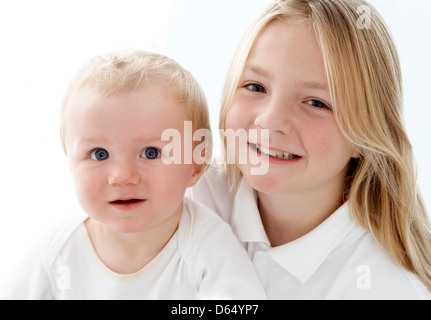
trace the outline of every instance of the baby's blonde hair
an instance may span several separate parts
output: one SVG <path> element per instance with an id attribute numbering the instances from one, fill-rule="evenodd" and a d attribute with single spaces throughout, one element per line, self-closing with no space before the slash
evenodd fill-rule
<path id="1" fill-rule="evenodd" d="M 61 139 L 66 155 L 67 151 L 65 140 L 67 128 L 67 111 L 73 104 L 74 97 L 82 90 L 91 90 L 105 97 L 129 91 L 138 90 L 149 84 L 156 83 L 161 86 L 178 101 L 178 103 L 184 106 L 185 115 L 192 121 L 193 133 L 198 129 L 206 129 L 210 131 L 209 113 L 205 94 L 197 81 L 190 73 L 172 59 L 160 54 L 142 51 L 124 50 L 94 57 L 84 64 L 72 79 L 67 89 L 63 100 L 60 125 Z M 212 149 L 209 144 L 207 150 Z"/>
<path id="2" fill-rule="evenodd" d="M 225 121 L 242 73 L 252 47 L 266 26 L 274 20 L 289 21 L 295 20 L 310 24 L 313 28 L 323 56 L 335 118 L 342 133 L 361 154 L 360 160 L 352 159 L 344 190 L 344 199 L 348 200 L 355 219 L 365 228 L 369 230 L 394 259 L 407 270 L 416 274 L 431 291 L 431 234 L 429 220 L 417 184 L 416 172 L 411 145 L 403 125 L 402 114 L 402 79 L 397 51 L 388 29 L 375 9 L 367 1 L 357 0 L 279 0 L 270 4 L 250 27 L 242 39 L 234 56 L 227 74 L 220 115 L 220 128 L 225 130 Z M 234 187 L 242 173 L 235 165 L 227 165 L 227 171 Z"/>

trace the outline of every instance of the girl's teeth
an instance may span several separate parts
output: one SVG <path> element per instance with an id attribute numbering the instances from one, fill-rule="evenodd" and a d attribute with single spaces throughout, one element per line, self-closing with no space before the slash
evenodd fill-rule
<path id="1" fill-rule="evenodd" d="M 295 157 L 295 155 L 285 152 L 274 150 L 269 149 L 265 147 L 257 145 L 254 145 L 257 150 L 262 153 L 265 154 L 269 155 L 276 158 L 285 160 L 288 159 L 294 159 Z"/>

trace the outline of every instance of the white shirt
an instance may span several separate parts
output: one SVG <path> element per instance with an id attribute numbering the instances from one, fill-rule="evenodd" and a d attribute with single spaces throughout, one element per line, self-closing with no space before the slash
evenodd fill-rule
<path id="1" fill-rule="evenodd" d="M 233 233 L 230 227 L 208 208 L 185 197 L 183 213 L 177 231 L 158 255 L 147 265 L 137 273 L 126 275 L 117 274 L 106 267 L 98 257 L 93 247 L 83 222 L 88 217 L 75 217 L 65 222 L 39 246 L 35 254 L 29 257 L 22 269 L 16 270 L 7 283 L 0 286 L 0 299 L 196 299 L 200 298 L 211 299 L 266 299 L 265 294 L 248 255 Z"/>
<path id="2" fill-rule="evenodd" d="M 417 276 L 405 270 L 393 260 L 368 231 L 364 229 L 353 219 L 347 202 L 322 223 L 309 233 L 293 241 L 278 247 L 272 247 L 265 232 L 257 205 L 257 194 L 243 178 L 234 194 L 230 194 L 224 170 L 220 166 L 212 165 L 188 195 L 208 205 L 218 212 L 224 220 L 231 224 L 234 231 L 246 248 L 262 282 L 269 299 L 431 299 L 431 294 Z"/>

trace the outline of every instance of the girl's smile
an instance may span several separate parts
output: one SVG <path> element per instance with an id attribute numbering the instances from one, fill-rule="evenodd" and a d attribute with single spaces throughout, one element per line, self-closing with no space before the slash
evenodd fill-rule
<path id="1" fill-rule="evenodd" d="M 262 145 L 251 143 L 249 143 L 249 145 L 253 151 L 254 150 L 257 154 L 261 155 L 265 155 L 269 156 L 269 160 L 273 160 L 271 159 L 273 158 L 281 160 L 291 160 L 298 159 L 301 157 L 300 156 L 293 154 L 293 153 L 277 149 L 271 148 L 266 147 Z"/>

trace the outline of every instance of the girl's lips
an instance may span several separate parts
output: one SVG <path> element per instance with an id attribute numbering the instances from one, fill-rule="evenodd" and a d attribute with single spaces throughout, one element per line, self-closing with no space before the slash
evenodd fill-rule
<path id="1" fill-rule="evenodd" d="M 138 207 L 144 203 L 145 201 L 145 199 L 141 199 L 131 198 L 133 199 L 117 200 L 116 200 L 109 202 L 109 204 L 118 209 L 128 211 L 128 210 L 132 210 Z"/>
<path id="2" fill-rule="evenodd" d="M 260 158 L 263 159 L 268 159 L 267 161 L 274 164 L 284 164 L 293 163 L 298 161 L 303 158 L 302 157 L 298 155 L 291 154 L 283 151 L 269 149 L 255 144 L 249 143 L 250 152 L 252 152 Z"/>
<path id="3" fill-rule="evenodd" d="M 249 143 L 250 148 L 257 152 L 260 155 L 266 155 L 270 157 L 271 158 L 275 158 L 279 160 L 293 160 L 299 158 L 300 158 L 300 156 L 284 151 L 281 150 L 268 148 L 257 144 L 251 143 Z"/>

